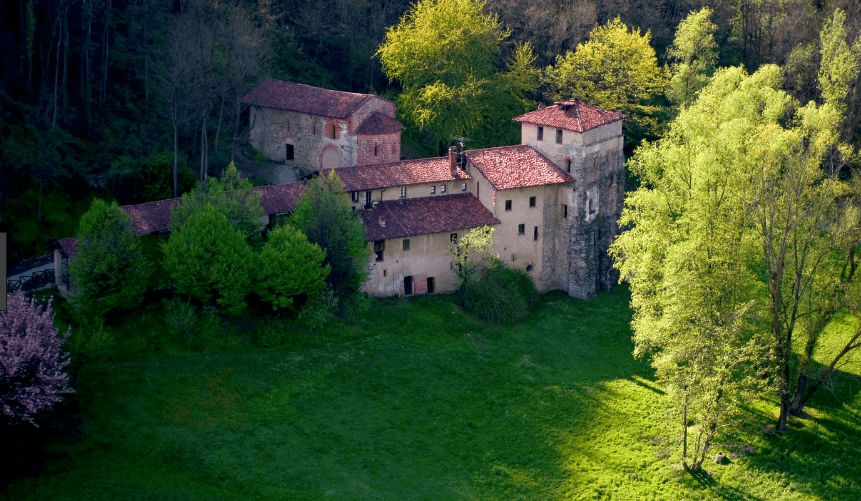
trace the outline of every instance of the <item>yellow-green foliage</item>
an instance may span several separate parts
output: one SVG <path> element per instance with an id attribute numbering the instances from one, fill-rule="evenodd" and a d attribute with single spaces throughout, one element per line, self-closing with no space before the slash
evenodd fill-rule
<path id="1" fill-rule="evenodd" d="M 302 232 L 292 226 L 281 226 L 269 232 L 268 239 L 257 258 L 255 290 L 263 300 L 272 304 L 273 310 L 292 306 L 294 297 L 299 295 L 310 296 L 326 287 L 326 280 L 331 266 L 322 264 L 327 253 L 317 245 L 309 242 Z"/>

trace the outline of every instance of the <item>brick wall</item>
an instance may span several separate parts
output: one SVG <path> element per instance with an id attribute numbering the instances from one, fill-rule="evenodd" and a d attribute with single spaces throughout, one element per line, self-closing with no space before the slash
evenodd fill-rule
<path id="1" fill-rule="evenodd" d="M 396 162 L 400 160 L 400 131 L 395 133 L 376 135 L 363 135 L 357 136 L 357 154 L 356 165 L 369 165 Z"/>

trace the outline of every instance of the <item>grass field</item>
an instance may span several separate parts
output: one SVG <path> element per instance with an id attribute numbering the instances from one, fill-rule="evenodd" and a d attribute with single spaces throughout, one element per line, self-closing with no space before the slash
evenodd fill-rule
<path id="1" fill-rule="evenodd" d="M 861 500 L 861 369 L 856 362 L 839 374 L 834 394 L 822 392 L 811 406 L 811 420 L 792 420 L 786 435 L 769 434 L 777 410 L 773 402 L 753 402 L 743 433 L 716 447 L 732 457 L 728 465 L 707 464 L 704 473 L 694 476 L 680 470 L 665 428 L 666 401 L 646 361 L 633 360 L 627 290 L 620 286 L 588 303 L 556 294 L 547 295 L 538 312 L 514 327 L 489 327 L 460 312 L 446 296 L 415 298 L 409 301 L 381 301 L 353 325 L 331 328 L 305 345 L 261 350 L 252 345 L 207 353 L 156 353 L 135 361 L 83 366 L 75 399 L 80 409 L 79 436 L 52 439 L 43 445 L 36 470 L 23 470 L 9 487 L 9 499 L 227 500 L 232 499 L 352 499 L 507 500 L 607 499 Z M 754 454 L 736 454 L 741 447 L 753 446 Z"/>

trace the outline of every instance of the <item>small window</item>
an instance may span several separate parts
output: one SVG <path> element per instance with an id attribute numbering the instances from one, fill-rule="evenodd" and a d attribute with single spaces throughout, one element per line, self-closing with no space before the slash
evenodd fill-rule
<path id="1" fill-rule="evenodd" d="M 430 189 L 430 194 L 433 195 L 436 193 L 436 186 L 431 186 Z"/>
<path id="2" fill-rule="evenodd" d="M 588 209 L 590 214 L 595 212 L 594 208 L 593 207 L 593 203 L 592 199 L 589 199 L 588 202 Z"/>
<path id="3" fill-rule="evenodd" d="M 527 266 L 526 269 L 527 272 L 532 272 L 533 270 L 533 264 L 532 266 L 531 264 Z"/>
<path id="4" fill-rule="evenodd" d="M 355 192 L 351 192 L 351 199 L 353 203 L 358 203 L 359 201 L 359 192 L 357 191 L 353 191 Z"/>
<path id="5" fill-rule="evenodd" d="M 451 233 L 450 236 L 450 241 L 456 243 L 458 234 L 456 233 Z"/>
<path id="6" fill-rule="evenodd" d="M 440 185 L 440 193 L 442 194 L 446 193 L 447 187 L 446 185 Z"/>
<path id="7" fill-rule="evenodd" d="M 400 187 L 399 190 L 399 197 L 401 198 L 405 198 L 406 196 L 406 187 Z"/>
<path id="8" fill-rule="evenodd" d="M 563 212 L 563 218 L 567 218 L 568 216 L 568 209 L 567 205 L 563 204 L 562 206 Z"/>
<path id="9" fill-rule="evenodd" d="M 537 130 L 537 140 L 539 141 L 543 141 L 543 136 L 544 128 L 541 126 L 539 126 Z"/>
<path id="10" fill-rule="evenodd" d="M 522 235 L 525 234 L 525 224 L 519 224 L 518 227 L 518 234 Z"/>
<path id="11" fill-rule="evenodd" d="M 391 152 L 393 155 L 397 154 L 397 147 L 396 145 L 392 145 Z"/>
<path id="12" fill-rule="evenodd" d="M 378 154 L 378 147 L 376 144 L 374 147 L 374 156 L 377 156 Z"/>
<path id="13" fill-rule="evenodd" d="M 535 207 L 536 205 L 536 196 L 535 198 L 534 196 L 529 198 L 529 207 Z"/>
<path id="14" fill-rule="evenodd" d="M 566 170 L 569 174 L 571 171 L 571 160 L 572 159 L 568 158 L 565 161 L 566 166 Z"/>
<path id="15" fill-rule="evenodd" d="M 375 260 L 380 263 L 384 258 L 385 242 L 384 240 L 379 240 L 374 242 L 374 246 Z"/>
<path id="16" fill-rule="evenodd" d="M 461 192 L 462 190 L 462 192 L 467 190 L 467 183 L 462 183 Z"/>
<path id="17" fill-rule="evenodd" d="M 387 270 L 384 269 L 383 272 L 383 277 L 386 277 L 387 275 Z"/>
<path id="18" fill-rule="evenodd" d="M 403 251 L 409 251 L 410 249 L 410 240 L 408 239 L 403 239 Z"/>
<path id="19" fill-rule="evenodd" d="M 312 135 L 316 135 L 316 123 L 314 124 L 312 124 Z"/>
<path id="20" fill-rule="evenodd" d="M 562 129 L 557 129 L 556 134 L 556 143 L 558 144 L 562 144 L 563 140 L 563 133 Z"/>
<path id="21" fill-rule="evenodd" d="M 333 125 L 332 128 L 332 139 L 337 139 L 337 125 Z"/>
<path id="22" fill-rule="evenodd" d="M 290 144 L 286 144 L 286 160 L 294 160 L 294 145 Z"/>
<path id="23" fill-rule="evenodd" d="M 534 228 L 534 233 L 533 238 L 536 242 L 538 239 L 538 228 L 536 225 Z"/>
<path id="24" fill-rule="evenodd" d="M 510 200 L 506 200 L 505 203 L 505 210 L 507 211 L 511 211 L 512 209 L 512 201 Z"/>
<path id="25" fill-rule="evenodd" d="M 290 122 L 289 118 L 287 119 L 286 120 L 286 126 L 288 133 L 290 130 Z"/>
<path id="26" fill-rule="evenodd" d="M 611 175 L 609 181 L 609 186 L 612 187 L 614 183 L 615 175 Z"/>

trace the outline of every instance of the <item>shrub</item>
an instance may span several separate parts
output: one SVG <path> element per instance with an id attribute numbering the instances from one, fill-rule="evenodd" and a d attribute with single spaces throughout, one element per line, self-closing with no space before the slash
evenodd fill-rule
<path id="1" fill-rule="evenodd" d="M 173 152 L 166 151 L 149 156 L 143 161 L 140 167 L 138 182 L 139 199 L 143 202 L 147 202 L 168 199 L 173 197 L 173 183 L 172 179 L 173 165 Z M 180 194 L 186 192 L 195 185 L 195 175 L 187 165 L 185 158 L 180 157 L 178 163 L 178 189 Z"/>
<path id="2" fill-rule="evenodd" d="M 58 337 L 53 321 L 53 313 L 50 303 L 43 310 L 32 300 L 27 300 L 22 292 L 16 292 L 9 296 L 6 311 L 0 311 L 0 412 L 13 421 L 22 420 L 35 425 L 34 415 L 60 401 L 62 393 L 71 393 L 68 375 L 62 371 L 69 364 L 70 358 L 68 354 L 61 351 L 62 344 L 69 336 L 69 331 Z"/>
<path id="3" fill-rule="evenodd" d="M 165 325 L 169 334 L 175 339 L 181 339 L 194 347 L 201 348 L 219 335 L 223 329 L 223 323 L 216 308 L 206 305 L 199 310 L 187 300 L 175 297 L 163 300 Z"/>
<path id="4" fill-rule="evenodd" d="M 289 226 L 281 226 L 269 232 L 267 241 L 257 258 L 255 289 L 261 299 L 272 304 L 272 310 L 278 310 L 293 306 L 293 298 L 300 295 L 309 296 L 326 287 L 326 279 L 330 270 L 329 265 L 323 265 L 326 253 L 318 245 L 310 243 L 301 231 Z"/>
<path id="5" fill-rule="evenodd" d="M 465 284 L 461 301 L 464 308 L 480 318 L 497 323 L 511 323 L 522 319 L 538 302 L 540 297 L 530 276 L 522 271 L 509 268 L 500 263 L 496 262 L 486 268 L 480 276 L 474 277 Z"/>

